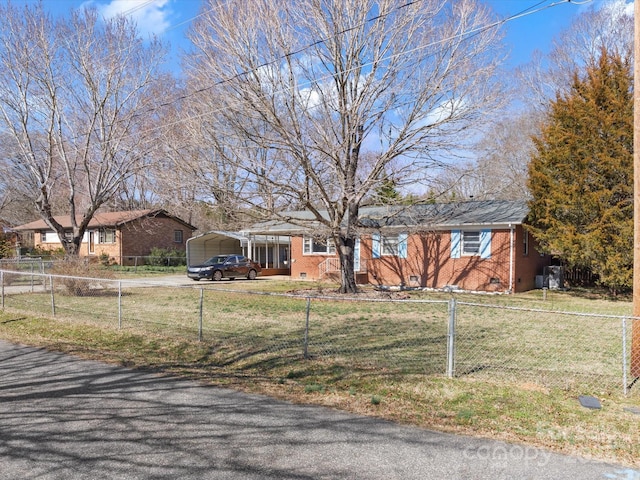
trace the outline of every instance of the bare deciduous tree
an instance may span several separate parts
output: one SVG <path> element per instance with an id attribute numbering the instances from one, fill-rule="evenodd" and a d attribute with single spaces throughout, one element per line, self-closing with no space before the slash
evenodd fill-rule
<path id="1" fill-rule="evenodd" d="M 208 121 L 209 112 L 216 108 L 215 99 L 197 97 L 188 98 L 183 105 L 191 117 L 179 123 L 179 132 L 174 132 L 172 136 L 174 141 L 167 152 L 167 158 L 172 160 L 181 177 L 191 179 L 191 190 L 198 193 L 198 199 L 209 203 L 215 211 L 215 222 L 219 228 L 232 229 L 240 228 L 239 215 L 240 206 L 237 200 L 238 196 L 244 185 L 243 174 L 236 163 L 226 161 L 226 152 L 234 142 L 234 137 L 223 135 L 223 125 L 215 121 Z"/>
<path id="2" fill-rule="evenodd" d="M 55 20 L 45 13 L 42 4 L 18 8 L 9 3 L 0 7 L 0 120 L 2 127 L 12 139 L 13 151 L 3 154 L 0 171 L 20 187 L 21 191 L 30 197 L 42 218 L 57 233 L 67 254 L 76 254 L 87 226 L 96 211 L 113 197 L 123 180 L 134 174 L 140 166 L 140 160 L 153 145 L 145 133 L 144 120 L 146 112 L 154 111 L 155 96 L 148 94 L 155 83 L 161 80 L 157 73 L 165 50 L 156 40 L 145 44 L 138 36 L 135 25 L 124 17 L 103 21 L 93 9 L 72 12 L 69 18 Z M 73 231 L 68 232 L 53 218 L 56 213 L 69 213 Z M 61 212 L 56 212 L 56 205 L 61 205 Z"/>
<path id="3" fill-rule="evenodd" d="M 495 121 L 487 121 L 487 131 L 479 143 L 475 161 L 445 171 L 441 176 L 438 191 L 459 198 L 525 198 L 529 196 L 526 186 L 529 160 L 534 150 L 531 136 L 539 134 L 551 101 L 555 99 L 557 94 L 566 94 L 571 86 L 574 72 L 583 70 L 597 59 L 604 47 L 607 51 L 619 53 L 622 58 L 632 58 L 634 29 L 631 5 L 625 0 L 611 0 L 597 8 L 591 7 L 578 16 L 570 26 L 554 39 L 552 50 L 546 55 L 536 51 L 533 61 L 516 71 L 511 94 L 517 104 L 509 106 L 510 112 L 502 112 Z"/>
<path id="4" fill-rule="evenodd" d="M 199 115 L 201 122 L 209 122 L 219 161 L 235 166 L 241 174 L 243 198 L 268 217 L 295 221 L 282 212 L 295 205 L 312 212 L 324 235 L 334 240 L 341 262 L 342 292 L 356 292 L 354 273 L 354 247 L 359 229 L 359 208 L 365 198 L 391 178 L 396 186 L 418 185 L 473 136 L 472 127 L 499 101 L 495 72 L 502 58 L 500 36 L 497 28 L 485 28 L 493 22 L 490 12 L 475 0 L 427 0 L 402 4 L 389 0 L 303 0 L 285 3 L 278 0 L 224 1 L 208 0 L 191 32 L 194 51 L 187 59 L 189 79 L 202 85 L 202 96 L 212 98 L 215 106 L 207 116 Z M 271 196 L 269 203 L 264 200 L 267 191 Z"/>
<path id="5" fill-rule="evenodd" d="M 526 114 L 502 118 L 491 126 L 491 133 L 482 138 L 476 146 L 477 159 L 445 170 L 439 178 L 440 185 L 437 191 L 450 198 L 483 200 L 500 199 L 523 199 L 529 196 L 526 185 L 528 176 L 528 166 L 533 147 L 532 136 L 538 132 L 538 123 L 534 114 Z"/>
<path id="6" fill-rule="evenodd" d="M 602 49 L 619 54 L 624 59 L 633 59 L 634 24 L 631 5 L 625 0 L 611 0 L 598 8 L 593 6 L 576 18 L 569 27 L 554 40 L 552 48 L 548 55 L 537 52 L 533 60 L 518 72 L 519 94 L 521 100 L 527 102 L 528 107 L 539 112 L 546 112 L 551 101 L 555 100 L 557 93 L 566 94 L 570 89 L 574 72 L 584 70 L 599 58 Z"/>

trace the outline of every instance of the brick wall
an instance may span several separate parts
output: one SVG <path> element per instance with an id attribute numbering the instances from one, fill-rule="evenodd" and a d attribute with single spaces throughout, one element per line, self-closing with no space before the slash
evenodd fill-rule
<path id="1" fill-rule="evenodd" d="M 493 231 L 491 240 L 491 257 L 486 259 L 476 255 L 463 255 L 459 258 L 451 258 L 451 232 L 431 232 L 409 236 L 407 258 L 403 260 L 396 256 L 383 256 L 377 259 L 372 258 L 367 260 L 368 271 L 371 283 L 378 283 L 388 285 L 400 285 L 435 288 L 442 288 L 446 286 L 456 286 L 461 289 L 476 291 L 504 291 L 509 289 L 509 231 Z M 370 243 L 364 241 L 368 256 L 370 256 Z"/>
<path id="2" fill-rule="evenodd" d="M 515 252 L 516 252 L 515 259 L 516 265 L 514 283 L 515 285 L 514 290 L 518 292 L 530 290 L 536 288 L 535 281 L 535 276 L 543 274 L 544 267 L 550 265 L 551 257 L 548 255 L 541 255 L 538 250 L 538 245 L 531 234 L 526 234 L 523 228 L 520 226 L 516 229 Z M 528 242 L 528 252 L 524 252 L 524 241 L 526 235 Z"/>
<path id="3" fill-rule="evenodd" d="M 130 222 L 123 226 L 119 232 L 123 256 L 148 256 L 153 248 L 169 249 L 173 249 L 184 252 L 186 248 L 186 241 L 191 235 L 192 231 L 176 220 L 168 217 L 155 217 L 151 218 L 145 218 Z M 182 231 L 182 242 L 178 243 L 174 241 L 174 233 L 177 229 Z"/>
<path id="4" fill-rule="evenodd" d="M 169 217 L 163 216 L 158 216 L 135 220 L 124 225 L 116 231 L 116 241 L 112 243 L 98 243 L 98 231 L 94 232 L 94 251 L 90 254 L 89 241 L 83 242 L 80 247 L 80 255 L 98 258 L 102 255 L 107 255 L 118 263 L 122 261 L 127 264 L 126 257 L 148 256 L 153 248 L 176 250 L 182 252 L 186 251 L 186 241 L 192 236 L 192 231 L 181 223 Z M 61 243 L 42 243 L 39 231 L 34 237 L 36 247 L 53 251 L 61 247 Z M 174 233 L 177 229 L 182 231 L 182 242 L 174 242 Z"/>
<path id="5" fill-rule="evenodd" d="M 407 259 L 402 259 L 397 256 L 383 255 L 379 258 L 373 258 L 371 250 L 371 240 L 368 236 L 361 239 L 361 263 L 366 271 L 366 276 L 358 276 L 358 280 L 367 283 L 391 286 L 401 285 L 420 287 L 441 288 L 454 285 L 464 290 L 498 292 L 506 291 L 512 288 L 516 291 L 523 291 L 535 288 L 535 277 L 544 265 L 548 265 L 548 257 L 541 257 L 535 249 L 533 238 L 529 235 L 529 253 L 524 255 L 524 234 L 521 226 L 516 226 L 513 247 L 515 273 L 512 279 L 510 274 L 511 234 L 510 229 L 492 230 L 491 247 L 491 257 L 485 259 L 476 255 L 451 258 L 451 235 L 449 231 L 415 234 L 408 236 Z M 329 256 L 325 255 L 302 255 L 302 237 L 293 237 L 291 242 L 292 264 L 291 272 L 292 278 L 318 279 L 319 265 Z"/>
<path id="6" fill-rule="evenodd" d="M 299 278 L 318 279 L 319 271 L 319 264 L 328 258 L 333 257 L 332 255 L 303 255 L 303 237 L 291 237 L 291 277 L 296 279 Z"/>
<path id="7" fill-rule="evenodd" d="M 61 244 L 58 242 L 51 242 L 43 243 L 42 239 L 43 235 L 42 232 L 35 232 L 33 239 L 34 239 L 33 246 L 39 249 L 52 251 L 61 248 Z"/>

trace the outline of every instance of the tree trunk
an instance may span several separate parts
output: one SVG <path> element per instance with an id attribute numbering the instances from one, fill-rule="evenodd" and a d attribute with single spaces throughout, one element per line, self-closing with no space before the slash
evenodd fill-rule
<path id="1" fill-rule="evenodd" d="M 351 236 L 341 236 L 339 238 L 339 246 L 338 251 L 340 260 L 341 282 L 340 293 L 357 293 L 358 289 L 356 284 L 354 266 L 355 238 Z"/>
<path id="2" fill-rule="evenodd" d="M 236 176 L 235 184 L 242 184 L 242 198 L 251 206 L 245 210 L 290 223 L 291 218 L 275 206 L 287 205 L 312 212 L 312 218 L 296 219 L 297 225 L 318 231 L 318 236 L 331 235 L 340 258 L 341 293 L 355 293 L 354 249 L 359 229 L 357 210 L 385 181 L 394 180 L 399 188 L 431 181 L 442 165 L 426 152 L 461 151 L 465 132 L 492 109 L 501 105 L 502 85 L 496 78 L 502 47 L 497 30 L 482 28 L 493 21 L 493 13 L 475 0 L 411 2 L 399 9 L 394 2 L 300 0 L 295 2 L 229 0 L 199 17 L 189 35 L 194 47 L 186 58 L 189 85 L 211 87 L 211 79 L 229 78 L 229 70 L 257 72 L 264 70 L 261 52 L 270 52 L 284 60 L 267 74 L 237 75 L 206 90 L 213 104 L 206 108 L 198 98 L 184 104 L 194 109 L 188 115 L 198 119 L 191 144 L 213 149 Z M 478 30 L 472 39 L 458 35 L 460 24 L 468 31 Z M 303 45 L 311 46 L 307 55 L 288 54 Z M 213 108 L 218 114 L 204 121 L 200 112 Z M 369 21 L 373 10 L 385 21 Z M 361 158 L 362 144 L 367 145 L 365 158 Z M 200 139 L 201 132 L 207 132 L 204 145 Z M 327 37 L 327 31 L 342 32 Z M 308 58 L 318 59 L 310 65 Z"/>
<path id="3" fill-rule="evenodd" d="M 57 232 L 59 237 L 61 240 L 61 244 L 65 252 L 65 257 L 70 258 L 74 258 L 79 256 L 82 237 L 75 236 L 73 239 L 69 240 L 65 239 L 63 241 L 64 235 L 64 231 L 60 232 Z"/>

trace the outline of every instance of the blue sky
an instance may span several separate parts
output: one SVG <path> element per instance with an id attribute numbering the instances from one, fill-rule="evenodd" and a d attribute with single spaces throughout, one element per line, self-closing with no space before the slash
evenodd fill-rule
<path id="1" fill-rule="evenodd" d="M 509 17 L 527 11 L 534 12 L 506 23 L 507 33 L 506 41 L 512 53 L 511 66 L 526 63 L 534 50 L 548 51 L 553 38 L 571 23 L 572 19 L 591 6 L 598 8 L 607 0 L 481 0 L 487 3 L 502 17 Z M 64 13 L 87 4 L 96 6 L 106 17 L 122 13 L 133 16 L 144 34 L 156 33 L 178 50 L 183 43 L 185 30 L 198 13 L 201 4 L 201 0 L 44 0 L 45 7 L 56 13 Z M 35 0 L 12 0 L 15 5 L 33 2 Z"/>
<path id="2" fill-rule="evenodd" d="M 553 38 L 560 32 L 569 26 L 575 17 L 586 10 L 592 8 L 600 9 L 609 0 L 548 0 L 544 1 L 536 0 L 483 0 L 488 4 L 503 18 L 515 16 L 523 12 L 532 12 L 506 23 L 507 33 L 506 41 L 512 54 L 511 65 L 518 65 L 527 62 L 536 49 L 546 53 L 552 45 Z M 631 11 L 633 10 L 633 0 L 626 0 Z"/>

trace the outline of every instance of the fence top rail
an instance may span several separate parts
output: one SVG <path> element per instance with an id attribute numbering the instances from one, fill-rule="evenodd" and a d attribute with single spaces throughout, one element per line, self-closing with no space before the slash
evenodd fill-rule
<path id="1" fill-rule="evenodd" d="M 551 310 L 522 307 L 509 306 L 492 304 L 477 303 L 460 301 L 456 301 L 456 305 L 460 305 L 487 308 L 492 308 L 504 310 L 518 311 L 549 314 L 568 315 L 599 318 L 620 319 L 640 320 L 640 317 L 635 317 L 631 315 L 622 315 L 604 314 L 580 312 L 575 312 L 563 310 Z"/>
<path id="2" fill-rule="evenodd" d="M 102 282 L 111 282 L 116 283 L 121 280 L 115 279 L 104 278 L 95 277 L 73 276 L 67 275 L 46 273 L 34 272 L 30 272 L 12 270 L 0 269 L 0 273 L 5 274 L 31 276 L 36 277 L 57 278 L 79 280 Z"/>
<path id="3" fill-rule="evenodd" d="M 355 302 L 390 303 L 435 304 L 448 304 L 450 300 L 418 299 L 400 298 L 402 299 L 329 295 L 301 293 L 284 293 L 229 289 L 213 287 L 206 288 L 201 286 L 171 285 L 161 281 L 155 282 L 151 280 L 116 279 L 93 277 L 73 276 L 57 274 L 34 272 L 23 272 L 14 270 L 0 269 L 0 274 L 27 275 L 35 277 L 42 277 L 64 279 L 70 279 L 105 283 L 109 282 L 115 284 L 135 286 L 157 286 L 175 288 L 184 288 L 205 290 L 213 292 L 234 293 L 239 294 L 283 297 L 332 301 Z M 466 306 L 548 314 L 579 316 L 593 318 L 600 318 L 632 320 L 640 320 L 640 318 L 632 315 L 619 315 L 543 309 L 471 302 L 456 300 L 456 306 Z"/>
<path id="4" fill-rule="evenodd" d="M 270 296 L 276 296 L 294 298 L 321 300 L 348 301 L 360 301 L 386 303 L 409 303 L 432 304 L 448 304 L 448 300 L 405 299 L 376 298 L 370 297 L 339 296 L 284 293 L 254 291 L 217 288 L 213 287 L 209 288 L 194 286 L 184 287 L 187 288 L 197 288 L 208 291 L 257 295 Z"/>
<path id="5" fill-rule="evenodd" d="M 40 277 L 81 280 L 87 281 L 120 283 L 124 286 L 156 286 L 178 288 L 198 289 L 210 291 L 250 295 L 273 296 L 307 299 L 343 301 L 361 301 L 385 303 L 395 302 L 402 303 L 441 304 L 447 304 L 448 300 L 406 299 L 379 298 L 365 297 L 321 295 L 282 293 L 218 288 L 214 287 L 206 287 L 191 285 L 187 286 L 183 285 L 170 285 L 163 281 L 124 279 L 115 279 L 92 277 L 72 276 L 68 275 L 32 272 L 18 272 L 14 270 L 10 270 L 0 269 L 0 272 L 15 275 L 27 275 L 36 277 Z"/>
<path id="6" fill-rule="evenodd" d="M 23 263 L 38 262 L 42 262 L 44 258 L 40 257 L 7 257 L 0 259 L 0 263 Z"/>

